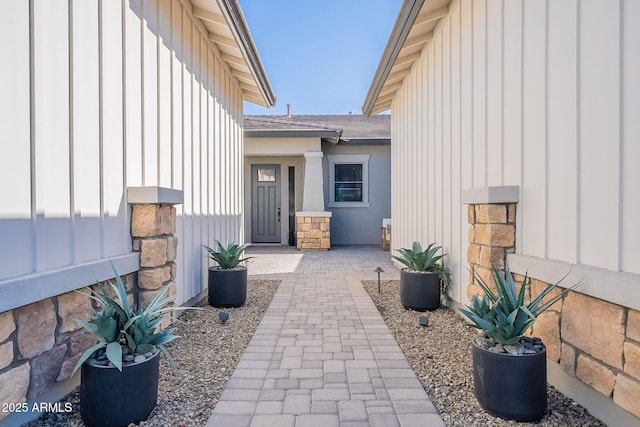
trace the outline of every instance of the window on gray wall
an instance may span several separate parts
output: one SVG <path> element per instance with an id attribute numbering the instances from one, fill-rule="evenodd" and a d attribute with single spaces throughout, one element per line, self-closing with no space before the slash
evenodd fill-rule
<path id="1" fill-rule="evenodd" d="M 362 175 L 363 164 L 336 164 L 334 169 L 335 201 L 338 202 L 363 202 L 363 188 Z"/>
<path id="2" fill-rule="evenodd" d="M 328 155 L 329 167 L 329 184 L 330 194 L 329 207 L 369 207 L 368 198 L 368 169 L 370 154 L 362 155 Z"/>

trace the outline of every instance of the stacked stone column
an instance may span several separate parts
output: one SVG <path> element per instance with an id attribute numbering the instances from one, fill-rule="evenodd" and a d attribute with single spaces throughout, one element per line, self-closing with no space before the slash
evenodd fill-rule
<path id="1" fill-rule="evenodd" d="M 492 266 L 504 270 L 506 254 L 515 252 L 515 225 L 516 203 L 487 203 L 483 204 L 468 204 L 468 221 L 470 225 L 468 238 L 469 244 L 467 257 L 470 264 L 470 271 L 467 295 L 470 300 L 473 295 L 482 295 L 482 290 L 475 282 L 474 275 L 478 275 L 488 284 L 492 284 L 491 271 Z"/>
<path id="2" fill-rule="evenodd" d="M 330 232 L 330 212 L 326 212 L 327 216 L 309 215 L 301 215 L 296 217 L 297 247 L 299 249 L 318 249 L 327 250 L 331 247 Z"/>
<path id="3" fill-rule="evenodd" d="M 163 286 L 176 279 L 176 271 L 177 239 L 174 234 L 176 230 L 176 209 L 170 204 L 132 204 L 132 223 L 131 230 L 134 251 L 140 252 L 140 267 L 137 284 L 135 289 L 136 303 L 140 306 L 145 306 L 156 296 Z M 169 295 L 176 295 L 175 282 L 170 287 Z"/>

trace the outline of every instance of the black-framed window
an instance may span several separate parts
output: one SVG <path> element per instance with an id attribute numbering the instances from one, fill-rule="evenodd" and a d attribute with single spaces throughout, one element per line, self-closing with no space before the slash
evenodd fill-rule
<path id="1" fill-rule="evenodd" d="M 348 164 L 335 164 L 334 174 L 335 198 L 336 202 L 363 202 L 363 164 L 359 163 L 350 163 Z"/>

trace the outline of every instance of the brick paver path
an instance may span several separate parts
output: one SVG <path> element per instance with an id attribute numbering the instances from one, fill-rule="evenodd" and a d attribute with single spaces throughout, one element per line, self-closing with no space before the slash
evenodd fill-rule
<path id="1" fill-rule="evenodd" d="M 207 427 L 409 427 L 427 427 L 444 425 L 395 340 L 359 281 L 378 277 L 373 271 L 378 265 L 385 269 L 382 279 L 398 278 L 399 272 L 390 262 L 388 253 L 373 247 L 337 247 L 325 252 L 298 252 L 289 248 L 253 247 L 247 252 L 257 258 L 249 269 L 250 276 L 282 279 L 278 291 L 207 422 Z"/>

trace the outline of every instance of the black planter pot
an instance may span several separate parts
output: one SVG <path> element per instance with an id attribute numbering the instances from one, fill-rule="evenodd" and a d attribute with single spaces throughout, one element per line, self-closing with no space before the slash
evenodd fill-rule
<path id="1" fill-rule="evenodd" d="M 208 292 L 209 304 L 215 307 L 240 307 L 245 303 L 247 292 L 247 269 L 244 267 L 233 269 L 221 269 L 217 267 L 209 267 L 208 286 Z"/>
<path id="2" fill-rule="evenodd" d="M 418 311 L 423 311 L 427 310 L 432 311 L 440 308 L 440 279 L 437 273 L 423 272 L 415 272 L 404 269 L 401 272 L 400 292 L 401 302 L 404 307 Z"/>
<path id="3" fill-rule="evenodd" d="M 479 346 L 474 341 L 472 346 L 475 395 L 482 408 L 492 415 L 511 420 L 520 421 L 538 421 L 544 414 L 547 407 L 547 389 L 546 348 L 537 354 L 511 355 L 503 353 L 494 353 Z"/>
<path id="4" fill-rule="evenodd" d="M 156 405 L 158 392 L 159 360 L 160 350 L 153 357 L 143 362 L 124 366 L 122 372 L 115 367 L 103 366 L 94 366 L 85 362 L 81 368 L 80 405 L 81 418 L 88 427 L 114 427 L 127 426 L 131 423 L 137 423 L 146 420 Z"/>

